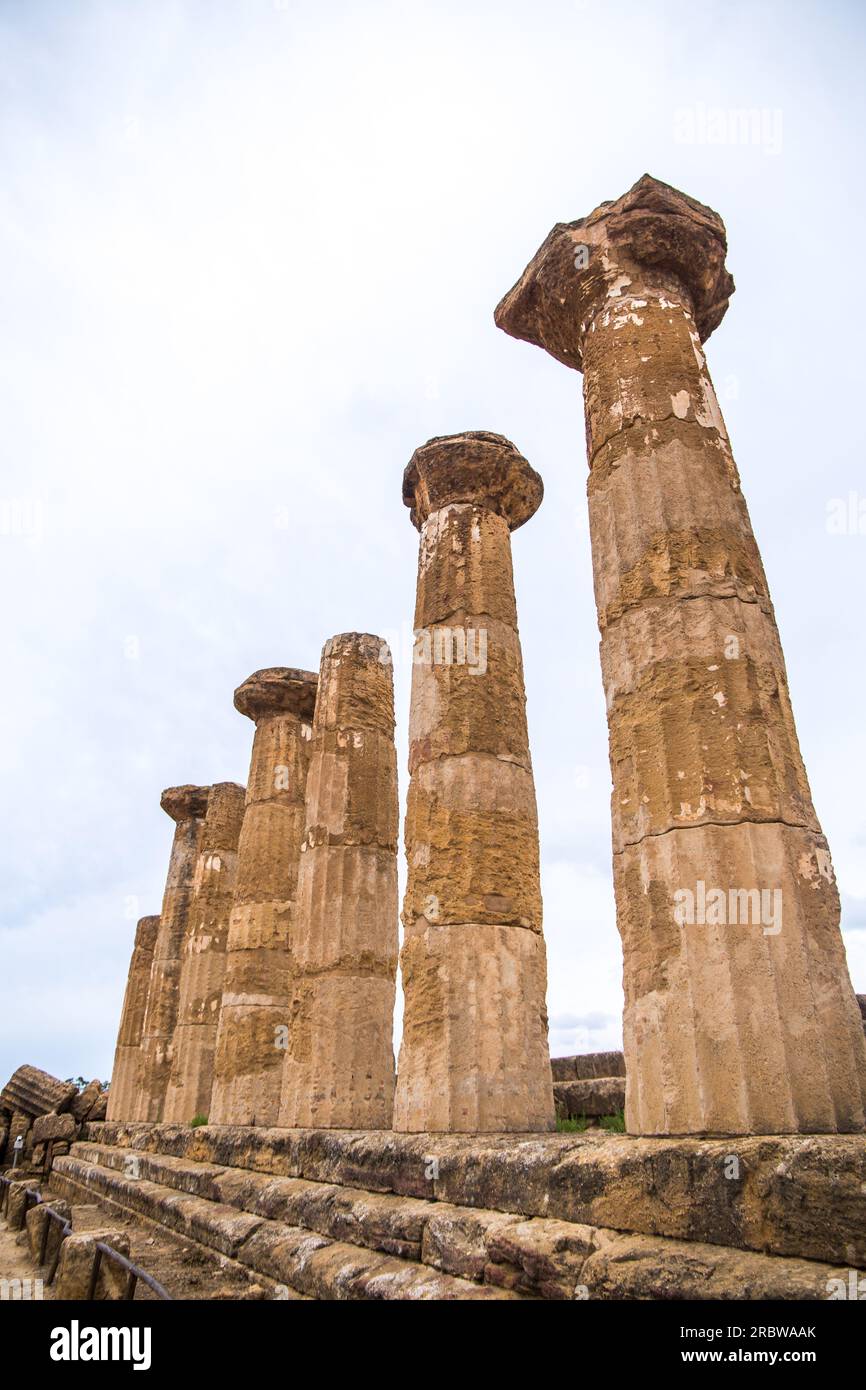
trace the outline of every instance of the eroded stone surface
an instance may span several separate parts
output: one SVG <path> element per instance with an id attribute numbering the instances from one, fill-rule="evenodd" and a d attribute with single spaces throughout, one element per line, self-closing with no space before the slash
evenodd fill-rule
<path id="1" fill-rule="evenodd" d="M 16 1069 L 0 1094 L 0 1109 L 15 1115 L 21 1114 L 31 1117 L 54 1111 L 61 1112 L 67 1109 L 78 1092 L 76 1084 L 60 1080 L 36 1067 L 25 1065 Z"/>
<path id="2" fill-rule="evenodd" d="M 289 1022 L 292 974 L 292 937 L 300 848 L 304 831 L 304 803 L 317 681 L 316 674 L 289 668 L 268 668 L 251 676 L 235 693 L 235 706 L 256 723 L 243 821 L 238 846 L 237 876 L 228 933 L 209 1116 L 216 1123 L 276 1124 L 286 1035 Z"/>
<path id="3" fill-rule="evenodd" d="M 323 651 L 306 794 L 305 833 L 301 848 L 293 946 L 294 971 L 291 1015 L 283 1075 L 279 1123 L 286 1126 L 311 1125 L 338 1128 L 388 1128 L 391 1124 L 394 1085 L 393 1026 L 398 940 L 396 852 L 398 815 L 391 653 L 380 637 L 350 632 L 329 639 Z"/>
<path id="4" fill-rule="evenodd" d="M 279 1176 L 534 1216 L 856 1266 L 866 1268 L 866 1148 L 860 1136 L 743 1136 L 723 1139 L 643 1138 L 592 1131 L 580 1134 L 518 1135 L 402 1134 L 329 1130 L 303 1130 L 103 1124 L 86 1126 L 94 1142 Z"/>
<path id="5" fill-rule="evenodd" d="M 849 1268 L 858 1279 L 864 1243 L 850 1245 L 831 1213 L 836 1195 L 844 1195 L 839 1154 L 854 1158 L 854 1140 L 746 1140 L 753 1181 L 770 1173 L 784 1196 L 785 1216 L 765 1191 L 755 1195 L 769 1221 L 753 1233 L 767 1246 L 780 1238 L 804 1242 L 809 1258 L 772 1255 L 716 1243 L 618 1231 L 592 1222 L 547 1215 L 521 1216 L 518 1211 L 456 1205 L 432 1190 L 427 1200 L 365 1190 L 360 1184 L 384 1177 L 382 1162 L 395 1148 L 395 1136 L 300 1130 L 292 1136 L 297 1156 L 315 1135 L 317 1154 L 343 1152 L 356 1187 L 308 1179 L 280 1178 L 195 1161 L 88 1142 L 58 1164 L 57 1183 L 72 1195 L 88 1192 L 110 1205 L 142 1214 L 311 1298 L 472 1298 L 492 1295 L 563 1300 L 602 1298 L 826 1299 L 840 1283 L 847 1289 Z M 472 1195 L 501 1196 L 493 1173 L 524 1172 L 523 1188 L 515 1184 L 516 1200 L 550 1209 L 573 1197 L 571 1169 L 560 1182 L 554 1149 L 610 1159 L 613 1152 L 605 1142 L 576 1146 L 561 1138 L 468 1140 L 452 1136 L 426 1136 L 449 1151 L 448 1168 L 460 1154 L 467 1162 L 449 1174 L 467 1182 L 470 1159 L 478 1161 Z M 697 1163 L 715 1161 L 710 1146 L 691 1142 L 620 1139 L 617 1144 L 645 1164 L 644 1190 L 667 1221 L 686 1215 L 679 1165 L 686 1153 Z M 610 1182 L 610 1197 L 624 1196 L 628 1218 L 633 1188 L 602 1168 L 594 1176 Z M 827 1260 L 808 1240 L 818 1234 L 834 1254 Z M 165 1142 L 179 1129 L 151 1128 L 149 1138 Z M 269 1132 L 249 1131 L 264 1157 Z M 592 1190 L 587 1173 L 576 1185 L 584 1201 Z M 396 1145 L 410 1159 L 416 1141 L 402 1139 Z M 729 1154 L 718 1184 L 732 1182 Z M 811 1188 L 803 1189 L 802 1159 L 811 1175 Z M 223 1141 L 205 1130 L 197 1133 L 198 1141 Z M 712 1200 L 712 1187 L 707 1185 L 696 1200 Z M 834 1244 L 843 1235 L 842 1255 Z M 822 1212 L 817 1225 L 810 1211 Z M 546 1150 L 546 1169 L 538 1160 Z"/>
<path id="6" fill-rule="evenodd" d="M 96 1258 L 96 1241 L 100 1240 L 124 1256 L 129 1256 L 129 1238 L 127 1234 L 116 1229 L 69 1234 L 63 1242 L 55 1282 L 55 1297 L 61 1301 L 88 1300 L 92 1275 Z M 93 1297 L 104 1302 L 124 1299 L 126 1287 L 126 1271 L 105 1259 L 101 1259 Z"/>
<path id="7" fill-rule="evenodd" d="M 209 791 L 207 787 L 185 785 L 164 790 L 161 799 L 161 807 L 176 823 L 162 907 L 154 948 L 142 1034 L 138 1091 L 131 1094 L 132 1119 L 153 1122 L 161 1120 L 172 1063 L 174 1034 L 178 1015 L 180 977 L 183 945 L 186 935 L 194 890 L 196 868 Z"/>
<path id="8" fill-rule="evenodd" d="M 238 843 L 244 812 L 245 788 L 233 783 L 216 783 L 210 788 L 193 885 L 193 898 L 182 950 L 177 1023 L 173 1043 L 172 1067 L 163 1110 L 164 1121 L 187 1121 L 208 1115 L 211 1099 L 218 1020 L 224 981 L 227 938 L 237 874 Z"/>
<path id="9" fill-rule="evenodd" d="M 557 1115 L 566 1118 L 593 1118 L 617 1115 L 625 1109 L 625 1079 L 621 1077 L 597 1077 L 554 1082 L 554 1095 Z"/>
<path id="10" fill-rule="evenodd" d="M 133 1117 L 143 1081 L 142 1074 L 143 1059 L 142 1042 L 153 958 L 160 921 L 159 916 L 147 916 L 138 921 L 122 1009 L 106 1113 L 110 1120 L 121 1120 Z"/>
<path id="11" fill-rule="evenodd" d="M 495 434 L 470 433 L 431 440 L 415 452 L 404 476 L 404 500 L 421 532 L 410 725 L 410 781 L 405 830 L 408 879 L 402 914 L 406 932 L 401 961 L 406 1006 L 393 1121 L 399 1131 L 546 1129 L 554 1124 L 545 1006 L 546 970 L 541 921 L 537 812 L 527 732 L 521 651 L 516 622 L 509 533 L 532 516 L 542 498 L 541 480 L 510 442 Z"/>
<path id="12" fill-rule="evenodd" d="M 625 1064 L 623 1052 L 610 1051 L 552 1058 L 551 1063 L 554 1082 L 606 1077 L 625 1077 Z"/>
<path id="13" fill-rule="evenodd" d="M 815 814 L 797 740 L 781 647 L 765 577 L 724 423 L 706 365 L 702 344 L 724 314 L 734 284 L 725 268 L 726 234 L 718 214 L 646 175 L 627 194 L 574 223 L 557 225 L 495 313 L 498 326 L 584 372 L 590 527 L 610 739 L 614 865 L 618 926 L 623 939 L 628 1128 L 643 1134 L 860 1130 L 866 1108 L 866 1050 L 839 930 L 839 905 L 829 854 Z"/>

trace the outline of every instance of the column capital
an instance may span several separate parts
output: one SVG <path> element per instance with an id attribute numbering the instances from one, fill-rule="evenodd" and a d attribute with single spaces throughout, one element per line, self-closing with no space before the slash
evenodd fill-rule
<path id="1" fill-rule="evenodd" d="M 509 335 L 541 347 L 567 366 L 582 369 L 581 337 L 599 308 L 606 303 L 613 309 L 628 296 L 647 291 L 686 299 L 702 341 L 721 323 L 735 284 L 725 265 L 727 245 L 724 223 L 717 213 L 678 190 L 646 174 L 618 200 L 604 202 L 585 218 L 555 225 L 512 289 L 500 301 L 494 315 L 496 324 Z"/>
<path id="2" fill-rule="evenodd" d="M 210 787 L 185 784 L 180 786 L 167 788 L 162 793 L 160 800 L 161 807 L 175 822 L 203 818 L 206 813 Z"/>
<path id="3" fill-rule="evenodd" d="M 430 514 L 451 503 L 475 504 L 501 515 L 511 531 L 524 524 L 536 511 L 543 497 L 543 484 L 540 477 L 510 441 L 498 434 L 481 431 L 468 431 L 459 434 L 432 438 L 415 451 L 403 475 L 403 502 L 409 508 L 412 522 L 419 529 Z"/>
<path id="4" fill-rule="evenodd" d="M 318 679 L 315 673 L 295 668 L 266 668 L 255 672 L 234 691 L 234 705 L 237 710 L 254 721 L 270 715 L 291 714 L 306 720 L 311 720 L 314 712 Z"/>

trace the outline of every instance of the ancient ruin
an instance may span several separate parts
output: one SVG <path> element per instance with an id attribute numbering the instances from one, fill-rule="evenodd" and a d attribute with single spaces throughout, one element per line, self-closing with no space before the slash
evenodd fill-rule
<path id="1" fill-rule="evenodd" d="M 495 434 L 474 432 L 431 440 L 415 452 L 404 474 L 403 497 L 420 536 L 410 723 L 409 784 L 405 831 L 408 880 L 403 910 L 405 937 L 401 957 L 405 1009 L 394 1116 L 395 1129 L 405 1131 L 526 1131 L 553 1128 L 554 1116 L 547 1036 L 545 947 L 542 933 L 537 812 L 526 721 L 524 684 L 512 574 L 510 533 L 533 515 L 542 500 L 542 481 L 509 440 Z"/>
<path id="2" fill-rule="evenodd" d="M 346 633 L 331 638 L 323 647 L 306 794 L 306 827 L 302 844 L 292 942 L 293 994 L 279 1117 L 279 1125 L 366 1129 L 391 1128 L 394 1089 L 393 1023 L 398 947 L 397 857 L 398 809 L 392 665 L 388 644 L 369 634 Z"/>
<path id="3" fill-rule="evenodd" d="M 142 1055 L 139 1088 L 132 1098 L 132 1112 L 126 1118 L 150 1121 L 161 1121 L 172 1062 L 174 1035 L 178 1014 L 180 978 L 183 944 L 186 937 L 195 884 L 195 875 L 210 788 L 188 785 L 165 789 L 160 800 L 161 808 L 176 822 L 162 907 L 154 950 L 141 1042 Z"/>
<path id="4" fill-rule="evenodd" d="M 137 925 L 119 1026 L 106 1118 L 113 1120 L 122 1120 L 131 1116 L 143 1083 L 143 1056 L 142 1045 L 144 1024 L 149 992 L 152 965 L 160 919 L 157 915 L 140 918 Z"/>
<path id="5" fill-rule="evenodd" d="M 172 1064 L 163 1111 L 164 1121 L 190 1121 L 196 1117 L 207 1117 L 211 1098 L 218 1019 L 223 993 L 227 939 L 237 874 L 238 841 L 244 814 L 245 789 L 234 783 L 218 783 L 211 786 L 200 839 L 200 849 L 194 877 L 193 898 L 182 948 L 178 1011 L 172 1050 Z"/>
<path id="6" fill-rule="evenodd" d="M 300 850 L 305 828 L 304 802 L 317 678 L 314 673 L 290 668 L 268 668 L 254 673 L 234 692 L 235 707 L 256 723 L 245 808 L 238 849 L 237 876 L 228 934 L 223 994 L 220 1008 L 209 1120 L 225 1124 L 277 1124 L 286 1035 L 290 1014 L 292 969 L 291 948 Z"/>
<path id="7" fill-rule="evenodd" d="M 531 518 L 543 499 L 541 478 L 505 437 L 477 431 L 428 440 L 404 470 L 403 499 L 420 534 L 410 712 L 402 980 L 406 1007 L 396 1080 L 392 1038 L 398 947 L 398 796 L 392 656 L 382 638 L 350 631 L 325 643 L 319 675 L 281 666 L 257 671 L 235 691 L 235 707 L 256 723 L 248 785 L 174 786 L 160 802 L 176 826 L 161 914 L 137 925 L 110 1088 L 21 1066 L 0 1093 L 0 1231 L 59 1298 L 126 1298 L 138 1278 L 154 1297 L 344 1300 L 829 1299 L 866 1297 L 866 997 L 852 993 L 829 852 L 810 799 L 766 580 L 702 347 L 733 293 L 720 217 L 669 186 L 648 177 L 578 222 L 557 225 L 495 313 L 498 325 L 583 373 L 589 464 L 589 513 L 611 759 L 614 882 L 624 961 L 624 1051 L 549 1058 L 537 812 L 512 568 L 511 533 Z"/>
<path id="8" fill-rule="evenodd" d="M 589 516 L 610 742 L 615 893 L 624 957 L 627 1128 L 638 1134 L 821 1132 L 862 1130 L 866 1097 L 866 1049 L 839 928 L 839 901 L 827 844 L 814 811 L 795 731 L 784 663 L 767 584 L 702 345 L 722 319 L 734 286 L 725 265 L 726 231 L 718 214 L 647 175 L 626 194 L 573 223 L 557 224 L 495 313 L 497 325 L 583 373 L 589 477 Z M 714 895 L 710 912 L 695 905 L 708 888 Z"/>

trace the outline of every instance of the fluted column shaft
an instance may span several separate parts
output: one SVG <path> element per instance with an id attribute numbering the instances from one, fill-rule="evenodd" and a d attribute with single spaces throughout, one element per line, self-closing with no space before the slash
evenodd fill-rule
<path id="1" fill-rule="evenodd" d="M 137 924 L 121 1015 L 106 1113 L 108 1120 L 126 1121 L 132 1118 L 142 1083 L 143 1054 L 141 1045 L 150 984 L 152 964 L 160 920 L 158 916 L 142 917 Z"/>
<path id="2" fill-rule="evenodd" d="M 131 1119 L 138 1121 L 157 1122 L 161 1120 L 171 1067 L 173 1042 L 178 1010 L 181 957 L 193 897 L 195 874 L 209 789 L 205 787 L 183 786 L 168 789 L 162 794 L 161 807 L 176 823 L 160 920 L 154 951 L 142 1039 L 142 1082 Z"/>
<path id="3" fill-rule="evenodd" d="M 716 214 L 648 176 L 620 200 L 553 232 L 496 313 L 499 325 L 584 371 L 590 529 L 610 739 L 614 880 L 624 962 L 628 1129 L 644 1134 L 847 1131 L 864 1126 L 866 1052 L 839 928 L 839 901 L 829 854 L 812 802 L 795 730 L 785 666 L 768 588 L 702 344 L 722 317 L 734 285 L 724 267 L 725 229 Z"/>
<path id="4" fill-rule="evenodd" d="M 410 718 L 410 780 L 405 830 L 408 879 L 403 911 L 405 935 L 401 958 L 405 1008 L 393 1127 L 403 1131 L 527 1131 L 553 1128 L 553 1101 L 547 1037 L 545 950 L 542 929 L 537 812 L 526 721 L 522 663 L 512 573 L 510 531 L 528 520 L 541 501 L 541 481 L 514 447 L 500 436 L 478 432 L 430 441 L 415 453 L 404 478 L 404 499 L 421 531 Z"/>
<path id="5" fill-rule="evenodd" d="M 233 783 L 216 783 L 210 788 L 194 881 L 192 904 L 182 949 L 178 1014 L 173 1045 L 172 1066 L 163 1112 L 164 1122 L 186 1122 L 209 1113 L 212 1086 L 217 1027 L 224 980 L 227 937 L 237 872 L 237 846 L 244 810 L 245 788 Z"/>
<path id="6" fill-rule="evenodd" d="M 316 685 L 316 674 L 287 668 L 269 668 L 253 674 L 235 693 L 235 707 L 256 722 L 244 814 L 238 847 L 237 877 L 229 927 L 209 1118 L 213 1124 L 275 1125 L 278 1120 L 282 1066 L 288 1044 L 293 969 L 291 952 L 300 848 L 304 832 L 304 803 Z"/>
<path id="7" fill-rule="evenodd" d="M 393 1025 L 398 947 L 397 854 L 398 813 L 392 663 L 387 643 L 369 634 L 347 633 L 331 638 L 323 648 L 306 797 L 306 827 L 301 850 L 293 951 L 294 973 L 291 1030 L 283 1077 L 279 1125 L 371 1129 L 391 1127 L 394 1086 Z"/>

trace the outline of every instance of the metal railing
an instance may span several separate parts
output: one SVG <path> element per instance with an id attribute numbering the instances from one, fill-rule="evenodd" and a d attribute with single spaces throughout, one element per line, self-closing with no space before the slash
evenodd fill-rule
<path id="1" fill-rule="evenodd" d="M 160 1299 L 172 1302 L 172 1297 L 159 1282 L 138 1265 L 103 1241 L 97 1240 L 95 1246 L 95 1256 L 90 1278 L 87 1299 L 94 1300 L 101 1266 L 103 1259 L 118 1266 L 126 1272 L 126 1283 L 123 1298 L 124 1302 L 134 1300 L 137 1283 L 141 1282 Z M 46 1262 L 48 1240 L 51 1223 L 56 1223 L 60 1228 L 59 1237 L 50 1268 L 45 1281 L 49 1285 L 53 1282 L 59 1263 L 63 1240 L 73 1232 L 71 1222 L 48 1203 L 36 1189 L 26 1188 L 24 1194 L 24 1216 L 32 1206 L 40 1205 L 44 1208 L 47 1218 L 42 1228 L 38 1263 L 41 1268 Z M 0 1174 L 0 1213 L 7 1211 L 9 1191 L 15 1178 Z"/>

